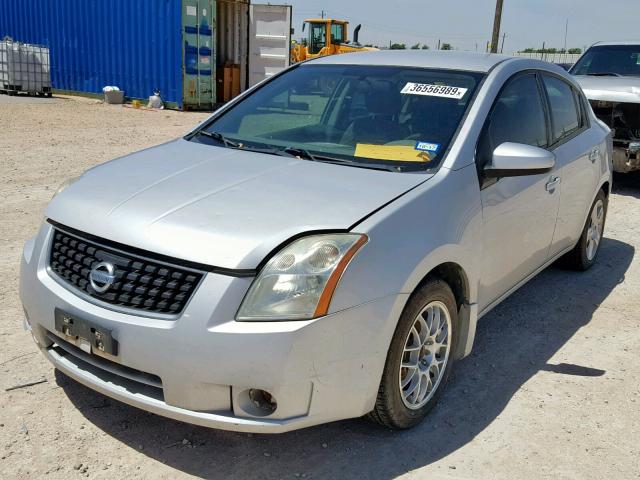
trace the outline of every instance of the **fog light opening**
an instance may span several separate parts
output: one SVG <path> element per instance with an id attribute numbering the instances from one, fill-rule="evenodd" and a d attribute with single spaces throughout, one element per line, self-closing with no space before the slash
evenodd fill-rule
<path id="1" fill-rule="evenodd" d="M 264 417 L 271 415 L 277 410 L 277 403 L 274 397 L 268 392 L 264 390 L 252 388 L 243 392 L 242 396 L 246 400 L 241 402 L 241 408 L 250 415 Z"/>

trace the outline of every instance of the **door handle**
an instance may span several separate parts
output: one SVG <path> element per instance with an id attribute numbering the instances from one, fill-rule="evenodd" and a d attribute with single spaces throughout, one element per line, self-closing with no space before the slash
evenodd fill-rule
<path id="1" fill-rule="evenodd" d="M 600 152 L 598 147 L 596 147 L 592 149 L 589 155 L 589 159 L 593 164 L 599 158 Z"/>
<path id="2" fill-rule="evenodd" d="M 560 182 L 560 177 L 556 176 L 553 176 L 545 186 L 546 190 L 550 192 L 552 192 Z"/>

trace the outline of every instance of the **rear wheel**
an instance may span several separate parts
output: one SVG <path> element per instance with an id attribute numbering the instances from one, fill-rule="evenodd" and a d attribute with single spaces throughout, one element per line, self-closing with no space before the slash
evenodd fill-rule
<path id="1" fill-rule="evenodd" d="M 570 268 L 583 271 L 589 269 L 595 262 L 600 245 L 602 240 L 607 210 L 607 199 L 603 191 L 600 190 L 594 201 L 580 238 L 576 246 L 562 260 L 563 264 Z"/>
<path id="2" fill-rule="evenodd" d="M 437 402 L 452 369 L 454 348 L 458 329 L 458 319 L 455 298 L 447 283 L 438 279 L 431 279 L 411 297 L 400 319 L 390 346 L 374 410 L 370 414 L 371 418 L 384 426 L 400 429 L 412 427 L 420 423 Z"/>

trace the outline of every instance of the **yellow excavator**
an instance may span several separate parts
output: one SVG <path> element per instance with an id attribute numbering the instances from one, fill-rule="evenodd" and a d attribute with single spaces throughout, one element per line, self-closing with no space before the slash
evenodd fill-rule
<path id="1" fill-rule="evenodd" d="M 359 25 L 354 29 L 353 41 L 348 41 L 348 21 L 324 18 L 313 18 L 304 20 L 302 31 L 304 31 L 308 24 L 308 36 L 300 43 L 293 41 L 290 54 L 292 64 L 321 56 L 357 52 L 378 50 L 377 48 L 361 46 L 358 42 L 358 36 L 361 25 Z"/>

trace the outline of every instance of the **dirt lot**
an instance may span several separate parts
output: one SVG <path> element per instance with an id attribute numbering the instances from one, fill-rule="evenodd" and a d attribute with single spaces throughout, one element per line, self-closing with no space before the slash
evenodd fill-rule
<path id="1" fill-rule="evenodd" d="M 474 355 L 460 362 L 442 403 L 424 424 L 409 432 L 389 432 L 359 418 L 277 436 L 237 434 L 191 426 L 146 413 L 95 393 L 54 371 L 22 328 L 22 312 L 17 291 L 18 262 L 23 242 L 37 230 L 45 204 L 61 181 L 110 158 L 176 137 L 206 116 L 193 113 L 136 111 L 72 97 L 43 102 L 13 102 L 0 95 L 0 160 L 1 172 L 0 298 L 3 314 L 0 320 L 0 477 L 5 478 L 183 478 L 188 476 L 222 478 L 332 478 L 527 479 L 550 478 L 593 479 L 640 479 L 640 267 L 635 250 L 640 246 L 640 176 L 619 178 L 611 200 L 606 236 L 597 265 L 585 275 L 549 268 L 485 318 L 479 326 Z M 47 382 L 7 392 L 6 387 L 42 379 Z"/>

